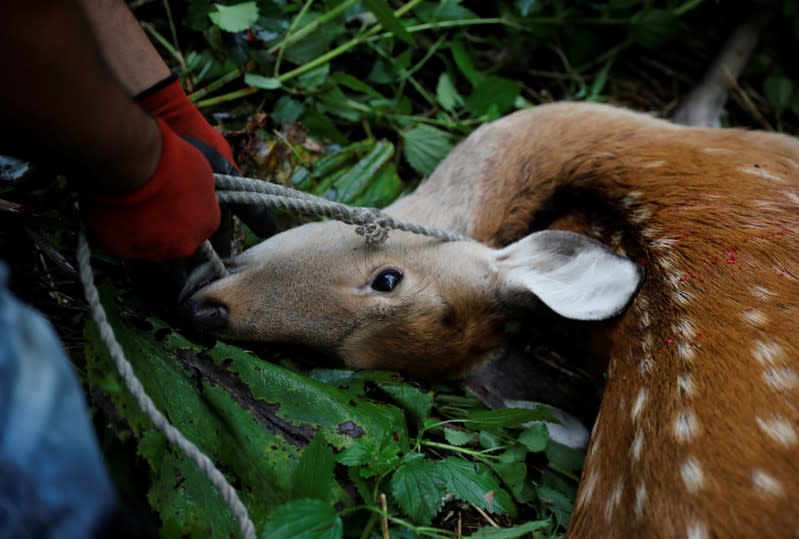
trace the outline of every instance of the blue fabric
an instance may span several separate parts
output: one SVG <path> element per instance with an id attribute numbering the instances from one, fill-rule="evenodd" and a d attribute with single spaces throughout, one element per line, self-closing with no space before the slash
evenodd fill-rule
<path id="1" fill-rule="evenodd" d="M 16 300 L 6 288 L 7 268 L 0 262 L 0 538 L 73 539 L 92 537 L 116 504 L 116 497 L 95 438 L 83 394 L 75 374 L 52 327 L 40 314 Z"/>

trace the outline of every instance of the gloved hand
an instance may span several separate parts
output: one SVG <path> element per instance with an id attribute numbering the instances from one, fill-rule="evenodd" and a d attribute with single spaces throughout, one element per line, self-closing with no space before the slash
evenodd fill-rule
<path id="1" fill-rule="evenodd" d="M 231 149 L 224 137 L 209 124 L 190 100 L 184 91 L 175 74 L 137 95 L 136 99 L 142 107 L 153 115 L 164 120 L 174 132 L 185 138 L 190 137 L 200 141 L 220 154 L 233 168 L 237 170 Z M 230 173 L 218 169 L 219 173 Z"/>
<path id="2" fill-rule="evenodd" d="M 89 230 L 98 243 L 112 253 L 123 258 L 135 260 L 163 260 L 190 257 L 220 224 L 220 210 L 215 194 L 213 172 L 203 154 L 173 131 L 163 119 L 156 119 L 161 133 L 162 149 L 160 160 L 154 173 L 147 183 L 132 193 L 122 196 L 112 196 L 91 192 L 86 192 L 83 203 Z"/>
<path id="3" fill-rule="evenodd" d="M 230 147 L 225 139 L 209 124 L 187 96 L 176 76 L 172 75 L 136 96 L 137 101 L 152 114 L 166 121 L 175 132 L 183 137 L 201 151 L 211 166 L 213 172 L 237 176 L 242 176 L 235 162 Z M 268 211 L 263 206 L 230 204 L 230 209 L 258 236 L 267 237 L 275 233 L 276 227 Z M 222 223 L 219 230 L 212 239 L 215 249 L 223 256 L 229 255 L 232 232 L 232 222 L 224 209 Z"/>

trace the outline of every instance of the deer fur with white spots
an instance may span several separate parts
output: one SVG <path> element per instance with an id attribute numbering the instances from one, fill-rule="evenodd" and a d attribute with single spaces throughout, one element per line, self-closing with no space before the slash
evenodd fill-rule
<path id="1" fill-rule="evenodd" d="M 594 371 L 608 370 L 604 395 L 592 434 L 569 537 L 786 537 L 799 535 L 799 193 L 799 142 L 784 135 L 740 130 L 684 127 L 601 104 L 558 103 L 518 112 L 482 127 L 460 144 L 418 190 L 385 210 L 395 217 L 470 235 L 476 242 L 442 242 L 395 231 L 380 248 L 367 248 L 348 226 L 332 222 L 305 225 L 275 236 L 231 261 L 232 274 L 203 288 L 188 302 L 199 325 L 225 338 L 262 341 L 283 340 L 326 348 L 352 367 L 397 369 L 422 377 L 460 376 L 503 353 L 506 322 L 514 313 L 544 303 L 564 318 L 598 321 L 578 323 Z M 371 283 L 386 268 L 399 271 L 403 278 L 390 293 L 372 290 Z"/>

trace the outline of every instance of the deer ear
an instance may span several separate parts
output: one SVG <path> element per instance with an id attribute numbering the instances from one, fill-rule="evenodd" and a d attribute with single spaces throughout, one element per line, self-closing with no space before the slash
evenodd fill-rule
<path id="1" fill-rule="evenodd" d="M 499 274 L 502 300 L 516 307 L 530 306 L 531 293 L 559 315 L 576 320 L 603 320 L 621 313 L 634 297 L 643 279 L 643 270 L 637 264 L 612 252 L 605 245 L 581 235 L 567 231 L 548 230 L 534 233 L 496 252 L 495 264 Z"/>

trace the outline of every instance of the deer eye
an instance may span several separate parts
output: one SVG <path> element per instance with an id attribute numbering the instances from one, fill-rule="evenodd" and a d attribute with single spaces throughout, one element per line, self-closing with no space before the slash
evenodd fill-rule
<path id="1" fill-rule="evenodd" d="M 371 283 L 371 288 L 376 291 L 383 292 L 390 292 L 403 280 L 403 275 L 401 271 L 392 268 L 380 271 L 374 278 Z"/>

